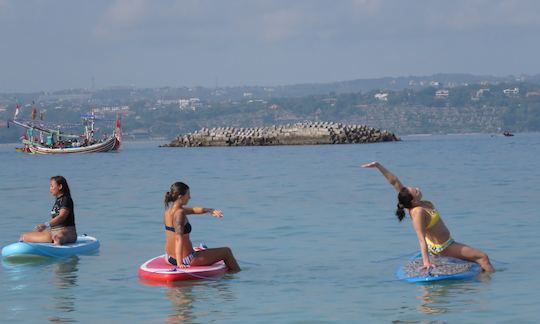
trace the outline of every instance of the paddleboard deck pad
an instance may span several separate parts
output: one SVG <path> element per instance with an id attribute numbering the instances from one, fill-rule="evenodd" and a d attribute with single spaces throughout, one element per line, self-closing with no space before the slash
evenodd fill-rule
<path id="1" fill-rule="evenodd" d="M 99 248 L 100 242 L 95 238 L 90 236 L 82 235 L 77 237 L 77 242 L 60 245 L 55 245 L 52 243 L 36 243 L 18 242 L 7 245 L 1 250 L 2 257 L 7 258 L 15 258 L 34 257 L 38 256 L 43 257 L 53 257 L 57 258 L 68 257 L 74 255 L 91 252 Z"/>
<path id="2" fill-rule="evenodd" d="M 480 266 L 476 263 L 463 260 L 451 257 L 431 257 L 431 262 L 436 266 L 427 272 L 424 270 L 420 271 L 419 269 L 424 265 L 420 255 L 416 254 L 413 258 L 409 260 L 402 266 L 398 268 L 396 274 L 399 279 L 408 281 L 409 282 L 427 282 L 443 280 L 456 280 L 471 279 L 477 276 L 482 270 Z"/>

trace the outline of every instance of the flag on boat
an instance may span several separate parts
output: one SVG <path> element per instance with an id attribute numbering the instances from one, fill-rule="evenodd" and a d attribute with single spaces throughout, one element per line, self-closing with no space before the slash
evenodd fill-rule
<path id="1" fill-rule="evenodd" d="M 32 109 L 31 116 L 32 120 L 35 120 L 37 113 L 37 109 L 35 105 L 35 103 L 33 100 L 32 105 Z"/>
<path id="2" fill-rule="evenodd" d="M 20 111 L 20 106 L 17 102 L 16 107 L 16 109 L 15 114 L 13 119 L 16 119 Z"/>
<path id="3" fill-rule="evenodd" d="M 120 114 L 117 114 L 116 123 L 116 128 L 115 132 L 116 138 L 117 138 L 119 143 L 122 142 L 122 134 L 121 119 Z"/>

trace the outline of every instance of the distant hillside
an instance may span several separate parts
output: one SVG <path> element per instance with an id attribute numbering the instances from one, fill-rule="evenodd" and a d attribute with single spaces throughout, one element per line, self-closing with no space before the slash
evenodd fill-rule
<path id="1" fill-rule="evenodd" d="M 406 76 L 360 79 L 326 83 L 309 83 L 273 86 L 243 86 L 208 88 L 204 87 L 170 87 L 150 88 L 116 87 L 95 90 L 81 89 L 74 89 L 51 92 L 27 93 L 0 93 L 0 102 L 8 102 L 12 103 L 17 99 L 21 102 L 27 102 L 42 100 L 46 101 L 61 98 L 83 99 L 91 99 L 98 102 L 106 102 L 113 103 L 126 100 L 149 99 L 164 99 L 184 97 L 196 97 L 206 100 L 238 100 L 247 97 L 265 98 L 300 97 L 312 95 L 321 95 L 366 92 L 377 90 L 384 90 L 399 91 L 405 89 L 412 89 L 417 90 L 433 86 L 450 88 L 473 84 L 494 84 L 524 82 L 540 84 L 540 75 L 526 75 L 501 77 L 491 76 L 480 76 L 469 74 L 446 74 L 442 73 L 428 76 Z"/>
<path id="2" fill-rule="evenodd" d="M 320 83 L 291 85 L 276 87 L 276 93 L 283 97 L 295 97 L 320 94 L 339 93 L 367 92 L 375 90 L 386 90 L 399 91 L 405 89 L 420 89 L 436 85 L 442 87 L 456 87 L 471 84 L 476 84 L 487 83 L 491 84 L 521 82 L 525 81 L 540 84 L 540 75 L 528 76 L 520 76 L 516 77 L 512 76 L 503 77 L 487 76 L 477 76 L 469 74 L 437 74 L 429 76 L 387 77 L 382 78 L 362 79 L 329 83 Z"/>
<path id="3" fill-rule="evenodd" d="M 399 135 L 420 133 L 499 132 L 503 130 L 522 131 L 540 131 L 540 76 L 500 77 L 478 76 L 463 74 L 440 74 L 427 77 L 409 77 L 366 79 L 323 84 L 310 84 L 273 87 L 187 88 L 145 88 L 119 87 L 92 91 L 88 90 L 74 89 L 46 93 L 12 94 L 0 94 L 0 121 L 12 118 L 17 101 L 21 106 L 21 118 L 29 118 L 33 103 L 46 120 L 57 123 L 77 123 L 81 115 L 92 111 L 110 121 L 118 113 L 122 114 L 125 139 L 170 138 L 205 127 L 259 127 L 308 121 L 323 121 L 362 124 L 391 131 Z M 17 142 L 22 132 L 19 128 L 5 128 L 5 123 L 0 122 L 0 142 Z"/>

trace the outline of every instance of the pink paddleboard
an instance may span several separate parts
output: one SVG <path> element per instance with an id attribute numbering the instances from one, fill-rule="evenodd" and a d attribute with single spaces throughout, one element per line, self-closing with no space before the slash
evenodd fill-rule
<path id="1" fill-rule="evenodd" d="M 165 259 L 165 255 L 161 255 L 147 261 L 141 265 L 138 271 L 140 278 L 155 281 L 166 282 L 164 283 L 178 281 L 193 280 L 212 279 L 221 276 L 226 273 L 228 269 L 223 260 L 208 266 L 191 266 L 181 269 L 175 269 L 175 266 L 168 263 Z"/>

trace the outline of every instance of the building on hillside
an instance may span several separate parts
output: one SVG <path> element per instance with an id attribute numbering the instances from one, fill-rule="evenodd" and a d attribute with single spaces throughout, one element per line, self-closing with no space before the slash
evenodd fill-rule
<path id="1" fill-rule="evenodd" d="M 201 107 L 201 103 L 200 99 L 196 97 L 191 97 L 193 98 L 185 99 L 179 99 L 178 101 L 179 109 L 183 111 L 186 110 L 190 110 L 194 111 Z"/>
<path id="2" fill-rule="evenodd" d="M 101 114 L 112 113 L 117 113 L 121 114 L 126 115 L 130 114 L 130 107 L 126 105 L 122 105 L 124 106 L 106 106 L 92 109 L 92 112 L 97 115 Z"/>
<path id="3" fill-rule="evenodd" d="M 474 96 L 471 97 L 472 100 L 478 100 L 484 96 L 486 92 L 490 92 L 490 89 L 488 88 L 482 88 L 478 90 L 477 90 Z"/>
<path id="4" fill-rule="evenodd" d="M 158 99 L 156 103 L 161 106 L 162 105 L 174 105 L 178 104 L 180 100 L 178 99 Z"/>
<path id="5" fill-rule="evenodd" d="M 323 102 L 331 106 L 332 107 L 334 107 L 335 106 L 337 102 L 337 98 L 326 98 L 321 100 L 323 101 Z"/>
<path id="6" fill-rule="evenodd" d="M 435 94 L 435 97 L 439 99 L 443 99 L 448 98 L 449 94 L 449 90 L 443 89 L 439 90 L 437 90 Z"/>
<path id="7" fill-rule="evenodd" d="M 375 98 L 381 101 L 388 101 L 388 93 L 378 93 L 374 95 Z"/>
<path id="8" fill-rule="evenodd" d="M 519 88 L 516 87 L 512 89 L 507 88 L 509 89 L 504 89 L 503 92 L 505 95 L 510 96 L 517 96 L 519 93 Z"/>

